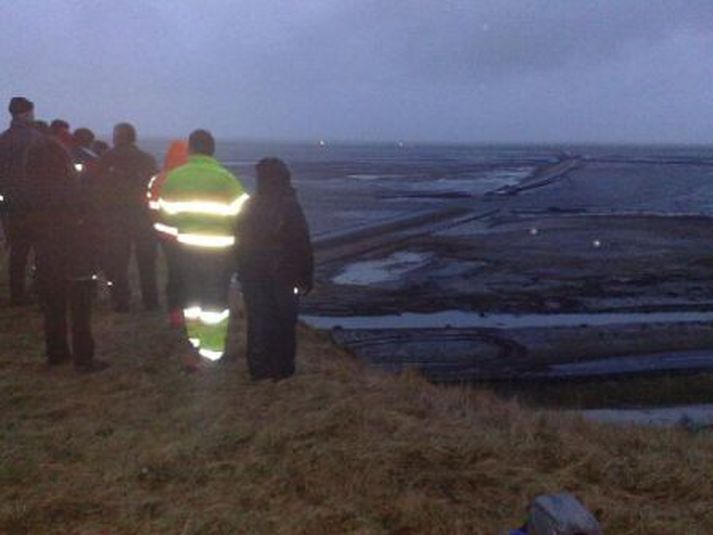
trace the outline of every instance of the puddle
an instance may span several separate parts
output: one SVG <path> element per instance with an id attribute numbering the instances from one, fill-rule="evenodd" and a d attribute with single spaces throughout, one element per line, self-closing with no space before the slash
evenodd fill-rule
<path id="1" fill-rule="evenodd" d="M 394 253 L 386 258 L 375 260 L 359 262 L 348 265 L 344 270 L 332 279 L 334 283 L 342 285 L 360 285 L 364 286 L 397 280 L 403 275 L 423 266 L 430 259 L 431 255 L 411 252 L 403 251 Z"/>
<path id="2" fill-rule="evenodd" d="M 633 324 L 678 323 L 713 322 L 713 312 L 680 312 L 557 314 L 481 314 L 474 312 L 451 310 L 434 313 L 406 313 L 398 315 L 370 316 L 319 316 L 307 315 L 301 316 L 302 320 L 313 327 L 320 329 L 328 329 L 339 327 L 346 329 L 381 329 L 458 328 L 513 328 L 593 326 Z M 420 264 L 416 265 L 415 257 L 409 257 L 412 261 L 390 271 L 385 263 L 386 259 L 373 263 L 365 262 L 352 265 L 334 280 L 339 284 L 370 284 L 389 280 L 416 268 L 424 262 L 423 257 L 410 253 L 397 253 L 390 258 L 402 254 L 408 254 L 420 257 Z M 337 278 L 341 281 L 354 280 L 359 282 L 337 282 Z"/>

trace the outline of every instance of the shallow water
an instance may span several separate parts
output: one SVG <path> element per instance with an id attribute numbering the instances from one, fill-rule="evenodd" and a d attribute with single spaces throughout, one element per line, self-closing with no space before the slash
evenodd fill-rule
<path id="1" fill-rule="evenodd" d="M 300 317 L 304 322 L 318 329 L 328 329 L 339 327 L 346 329 L 373 329 L 462 328 L 509 328 L 593 326 L 633 324 L 713 322 L 713 312 L 679 312 L 560 314 L 485 314 L 456 310 L 449 310 L 433 313 L 405 313 L 397 315 L 369 316 L 318 316 L 306 315 Z"/>

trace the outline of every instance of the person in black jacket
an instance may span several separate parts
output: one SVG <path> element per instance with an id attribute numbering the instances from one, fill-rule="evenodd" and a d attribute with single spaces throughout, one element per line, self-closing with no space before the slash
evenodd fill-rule
<path id="1" fill-rule="evenodd" d="M 158 309 L 158 296 L 156 266 L 158 246 L 146 200 L 148 185 L 152 177 L 158 170 L 154 157 L 136 147 L 136 132 L 133 126 L 127 123 L 121 123 L 115 126 L 113 135 L 114 147 L 99 158 L 96 167 L 97 187 L 93 188 L 102 213 L 102 224 L 105 234 L 105 258 L 104 263 L 107 276 L 112 284 L 111 292 L 114 309 L 119 312 L 128 312 L 130 307 L 130 292 L 128 272 L 132 246 L 135 246 L 143 304 L 148 311 Z"/>
<path id="2" fill-rule="evenodd" d="M 71 157 L 59 141 L 49 136 L 42 136 L 27 147 L 25 180 L 22 188 L 25 193 L 27 223 L 36 254 L 36 281 L 43 311 L 47 359 L 50 365 L 59 365 L 73 357 L 75 368 L 80 372 L 102 371 L 108 364 L 94 360 L 94 342 L 91 329 L 91 314 L 95 269 L 96 252 L 94 248 L 93 229 L 88 202 L 81 190 Z M 67 329 L 68 310 L 71 324 L 71 351 Z"/>
<path id="3" fill-rule="evenodd" d="M 10 100 L 9 109 L 12 119 L 10 127 L 0 135 L 0 212 L 6 245 L 9 250 L 9 258 L 8 269 L 11 306 L 19 306 L 29 303 L 25 279 L 32 244 L 26 218 L 25 201 L 21 187 L 24 181 L 26 150 L 32 142 L 43 135 L 34 128 L 34 103 L 23 97 L 15 97 Z"/>
<path id="4" fill-rule="evenodd" d="M 302 210 L 290 181 L 290 173 L 284 162 L 275 158 L 266 158 L 257 163 L 257 192 L 246 204 L 237 223 L 238 274 L 241 281 L 247 316 L 247 359 L 251 378 L 279 380 L 293 375 L 295 370 L 296 328 L 299 296 L 309 294 L 313 283 L 313 256 L 308 227 Z"/>

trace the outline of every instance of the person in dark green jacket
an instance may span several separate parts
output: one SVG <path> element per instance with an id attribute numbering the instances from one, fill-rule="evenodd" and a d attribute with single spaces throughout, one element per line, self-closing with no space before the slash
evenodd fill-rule
<path id="1" fill-rule="evenodd" d="M 207 130 L 196 130 L 189 137 L 189 162 L 173 170 L 167 176 L 158 197 L 159 219 L 155 224 L 156 230 L 172 237 L 177 242 L 177 257 L 180 276 L 184 283 L 186 307 L 184 311 L 187 335 L 201 356 L 211 361 L 218 361 L 224 354 L 229 315 L 228 292 L 234 264 L 233 260 L 237 241 L 233 231 L 236 218 L 248 196 L 241 182 L 214 158 L 215 141 Z"/>

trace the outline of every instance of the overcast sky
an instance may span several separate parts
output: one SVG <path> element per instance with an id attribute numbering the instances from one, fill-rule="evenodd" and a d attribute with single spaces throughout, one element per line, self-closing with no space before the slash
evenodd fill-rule
<path id="1" fill-rule="evenodd" d="M 105 0 L 0 0 L 0 99 L 22 94 L 35 101 L 39 118 L 66 117 L 72 124 L 107 133 L 114 122 L 130 119 L 144 135 L 181 135 L 196 127 L 206 127 L 223 137 L 241 138 L 446 141 L 603 142 L 713 142 L 713 0 Z"/>

